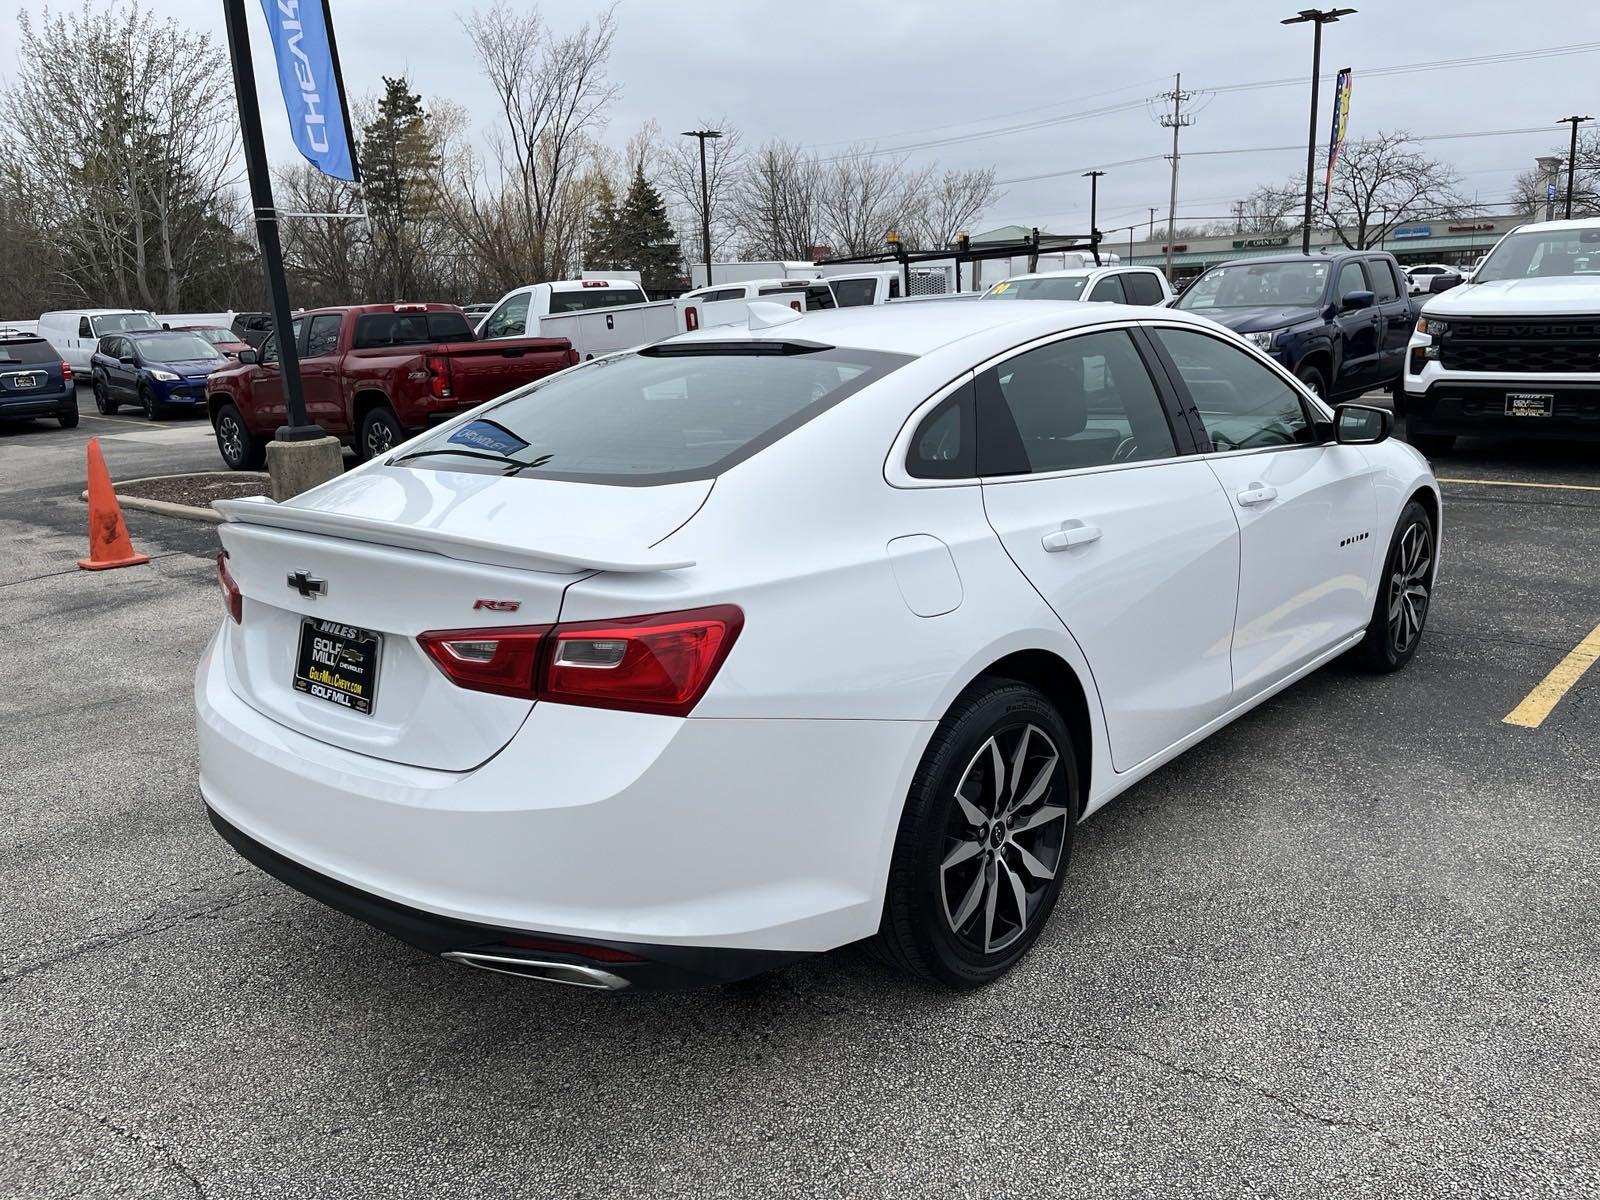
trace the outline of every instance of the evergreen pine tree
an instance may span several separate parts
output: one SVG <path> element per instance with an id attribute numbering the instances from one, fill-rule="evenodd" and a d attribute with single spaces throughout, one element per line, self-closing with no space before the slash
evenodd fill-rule
<path id="1" fill-rule="evenodd" d="M 589 227 L 584 240 L 582 256 L 585 269 L 614 270 L 621 266 L 617 261 L 617 227 L 619 215 L 615 193 L 608 178 L 601 172 L 596 171 L 595 196 Z"/>
<path id="2" fill-rule="evenodd" d="M 613 253 L 619 267 L 640 271 L 644 288 L 651 289 L 668 288 L 681 273 L 681 251 L 660 194 L 645 178 L 641 169 L 637 169 L 614 222 Z"/>
<path id="3" fill-rule="evenodd" d="M 413 246 L 406 229 L 434 215 L 435 202 L 430 184 L 438 164 L 438 154 L 419 95 L 410 92 L 405 76 L 396 78 L 384 77 L 385 91 L 372 121 L 363 129 L 359 144 L 363 191 L 379 258 L 374 281 L 389 286 L 394 300 L 408 299 L 413 275 Z"/>

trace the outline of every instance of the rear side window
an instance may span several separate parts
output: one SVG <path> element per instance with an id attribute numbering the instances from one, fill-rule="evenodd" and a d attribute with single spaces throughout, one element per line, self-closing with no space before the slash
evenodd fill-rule
<path id="1" fill-rule="evenodd" d="M 838 307 L 833 292 L 828 284 L 814 284 L 806 287 L 806 307 L 808 311 L 815 310 L 830 310 Z"/>
<path id="2" fill-rule="evenodd" d="M 1397 299 L 1400 294 L 1389 263 L 1381 258 L 1367 261 L 1368 270 L 1376 300 L 1381 303 Z"/>
<path id="3" fill-rule="evenodd" d="M 428 313 L 380 313 L 361 316 L 357 320 L 352 349 L 365 349 L 394 346 L 423 345 L 449 341 L 471 341 L 473 337 L 470 327 L 462 314 L 454 312 L 432 312 Z"/>
<path id="4" fill-rule="evenodd" d="M 1165 297 L 1157 276 L 1150 272 L 1137 271 L 1128 273 L 1122 276 L 1123 285 L 1129 303 L 1144 306 L 1158 305 Z"/>
<path id="5" fill-rule="evenodd" d="M 877 281 L 872 279 L 847 279 L 833 282 L 832 288 L 839 307 L 865 306 L 873 304 L 877 293 Z"/>
<path id="6" fill-rule="evenodd" d="M 60 361 L 60 357 L 47 340 L 40 338 L 0 341 L 0 363 L 42 364 Z"/>
<path id="7" fill-rule="evenodd" d="M 552 291 L 550 308 L 551 314 L 577 312 L 635 304 L 646 303 L 646 297 L 640 289 L 632 285 L 609 285 L 603 286 L 588 286 L 573 290 Z"/>
<path id="8" fill-rule="evenodd" d="M 913 436 L 906 464 L 907 473 L 914 478 L 939 479 L 967 479 L 976 477 L 975 442 L 973 404 L 974 386 L 969 382 L 939 404 L 923 420 Z"/>
<path id="9" fill-rule="evenodd" d="M 1122 285 L 1121 278 L 1117 275 L 1110 275 L 1102 278 L 1094 286 L 1088 298 L 1089 301 L 1098 302 L 1126 303 L 1127 298 Z"/>
<path id="10" fill-rule="evenodd" d="M 910 360 L 904 356 L 867 351 L 824 348 L 798 353 L 679 352 L 674 346 L 666 353 L 639 354 L 597 361 L 565 371 L 482 412 L 478 416 L 527 446 L 513 457 L 532 466 L 518 477 L 630 485 L 652 485 L 713 477 L 783 437 L 849 395 Z M 506 469 L 492 462 L 442 455 L 406 464 L 417 468 L 500 473 Z M 436 435 L 412 451 L 449 449 L 448 435 Z"/>
<path id="11" fill-rule="evenodd" d="M 1143 361 L 1126 330 L 1117 330 L 1072 337 L 1023 353 L 984 373 L 978 383 L 982 451 L 981 474 L 992 476 L 1050 472 L 1172 457 L 1177 451 L 1163 405 Z"/>

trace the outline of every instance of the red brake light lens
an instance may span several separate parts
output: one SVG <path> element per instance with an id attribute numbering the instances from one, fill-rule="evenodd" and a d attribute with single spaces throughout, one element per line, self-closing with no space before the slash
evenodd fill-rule
<path id="1" fill-rule="evenodd" d="M 64 383 L 72 383 L 74 379 L 74 374 L 71 365 L 65 361 L 61 361 L 61 367 Z"/>
<path id="2" fill-rule="evenodd" d="M 452 682 L 467 689 L 529 700 L 536 699 L 536 675 L 541 645 L 550 626 L 522 626 L 425 632 L 417 636 L 419 643 Z"/>
<path id="3" fill-rule="evenodd" d="M 686 331 L 693 332 L 699 330 L 699 320 L 697 308 L 691 305 L 685 307 L 685 319 Z"/>
<path id="4" fill-rule="evenodd" d="M 735 606 L 724 605 L 686 611 L 597 622 L 560 624 L 552 631 L 539 691 L 540 698 L 556 702 L 680 716 L 688 715 L 711 683 L 742 628 L 743 612 Z"/>
<path id="5" fill-rule="evenodd" d="M 242 622 L 242 593 L 227 566 L 228 552 L 222 551 L 216 558 L 219 584 L 223 593 L 225 610 L 230 618 L 237 624 Z"/>
<path id="6" fill-rule="evenodd" d="M 699 609 L 603 621 L 534 626 L 435 631 L 419 634 L 419 643 L 451 681 L 464 688 L 517 698 L 679 716 L 686 716 L 709 688 L 743 626 L 743 613 L 737 606 L 720 605 Z"/>
<path id="7" fill-rule="evenodd" d="M 444 399 L 451 396 L 451 379 L 448 359 L 440 356 L 427 358 L 427 367 L 430 373 L 430 384 L 431 394 L 436 398 Z"/>

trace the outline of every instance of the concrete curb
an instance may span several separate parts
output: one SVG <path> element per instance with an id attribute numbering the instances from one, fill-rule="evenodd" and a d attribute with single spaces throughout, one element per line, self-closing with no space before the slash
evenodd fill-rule
<path id="1" fill-rule="evenodd" d="M 175 518 L 218 524 L 222 523 L 224 519 L 215 509 L 122 494 L 119 490 L 116 498 L 122 507 L 150 512 Z M 233 478 L 245 478 L 259 474 L 263 484 L 267 484 L 267 476 L 263 473 L 247 473 L 231 471 L 199 471 L 147 477 L 118 481 L 114 487 L 162 479 L 218 475 Z M 87 501 L 88 494 L 86 490 L 80 494 L 80 500 Z"/>

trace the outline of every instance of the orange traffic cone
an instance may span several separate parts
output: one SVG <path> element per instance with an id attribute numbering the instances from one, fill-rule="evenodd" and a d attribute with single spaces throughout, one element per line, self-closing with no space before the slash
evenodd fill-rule
<path id="1" fill-rule="evenodd" d="M 78 567 L 88 570 L 101 570 L 142 564 L 150 561 L 150 556 L 136 553 L 133 549 L 97 438 L 90 438 L 87 451 L 88 497 L 90 558 L 78 560 Z"/>

